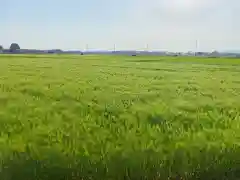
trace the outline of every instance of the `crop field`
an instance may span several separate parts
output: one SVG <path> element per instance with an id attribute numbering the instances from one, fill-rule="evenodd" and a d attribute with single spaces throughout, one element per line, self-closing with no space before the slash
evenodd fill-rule
<path id="1" fill-rule="evenodd" d="M 107 56 L 88 55 L 84 56 L 72 55 L 0 55 L 0 62 L 0 176 L 0 180 L 80 180 L 84 179 L 115 180 L 135 180 L 200 179 L 205 180 L 240 179 L 240 59 L 142 56 Z"/>

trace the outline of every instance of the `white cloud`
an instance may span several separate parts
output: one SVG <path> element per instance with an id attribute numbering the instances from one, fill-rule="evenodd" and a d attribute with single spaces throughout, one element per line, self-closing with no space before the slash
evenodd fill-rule
<path id="1" fill-rule="evenodd" d="M 98 20 L 100 15 L 96 13 L 96 15 L 88 14 L 94 21 L 82 21 L 76 22 L 70 19 L 66 21 L 54 22 L 47 21 L 34 23 L 25 22 L 8 22 L 0 25 L 2 32 L 1 37 L 3 45 L 7 46 L 13 41 L 19 42 L 23 47 L 42 48 L 54 48 L 71 49 L 84 48 L 87 43 L 92 48 L 112 49 L 115 43 L 118 49 L 143 49 L 148 43 L 150 48 L 155 49 L 160 49 L 182 51 L 195 50 L 195 41 L 199 40 L 199 50 L 203 50 L 210 51 L 216 49 L 240 49 L 240 39 L 239 35 L 240 27 L 238 23 L 238 18 L 240 15 L 240 4 L 239 0 L 130 0 L 122 0 L 120 6 L 113 6 L 120 9 L 105 14 L 104 18 L 114 15 L 112 19 Z M 119 17 L 113 23 L 112 21 L 115 17 Z M 108 8 L 115 3 L 111 2 Z M 125 5 L 124 1 L 128 1 Z"/>
<path id="2" fill-rule="evenodd" d="M 235 2 L 235 6 L 240 5 L 236 0 L 228 0 L 230 1 L 222 0 L 134 0 L 134 4 L 129 12 L 129 17 L 125 23 L 115 28 L 116 37 L 119 37 L 119 42 L 124 42 L 120 34 L 125 34 L 125 42 L 127 38 L 134 42 L 143 46 L 147 43 L 154 48 L 160 48 L 172 50 L 195 50 L 195 41 L 199 39 L 200 45 L 200 50 L 224 49 L 225 47 L 236 46 L 236 42 L 240 42 L 236 40 L 239 27 L 233 20 L 239 13 L 233 12 L 234 4 Z"/>

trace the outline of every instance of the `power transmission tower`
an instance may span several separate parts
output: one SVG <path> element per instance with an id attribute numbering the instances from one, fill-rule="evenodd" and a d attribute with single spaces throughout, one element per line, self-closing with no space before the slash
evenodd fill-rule
<path id="1" fill-rule="evenodd" d="M 196 50 L 195 49 L 196 53 L 195 51 L 195 57 L 197 55 L 198 47 L 198 40 L 196 40 L 196 42 L 195 46 Z"/>
<path id="2" fill-rule="evenodd" d="M 114 53 L 116 50 L 116 44 L 114 44 Z"/>
<path id="3" fill-rule="evenodd" d="M 146 48 L 147 52 L 149 49 L 149 45 L 147 43 Z"/>

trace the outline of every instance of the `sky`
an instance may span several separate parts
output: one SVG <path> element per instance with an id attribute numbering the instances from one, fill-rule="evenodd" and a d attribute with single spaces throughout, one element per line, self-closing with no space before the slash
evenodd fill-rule
<path id="1" fill-rule="evenodd" d="M 112 50 L 115 44 L 117 50 L 144 50 L 147 46 L 151 50 L 184 51 L 210 51 L 217 50 L 221 51 L 226 50 L 240 50 L 240 25 L 239 21 L 240 13 L 240 0 L 100 0 L 43 0 L 39 1 L 33 0 L 12 0 L 1 2 L 0 9 L 1 14 L 0 19 L 0 44 L 7 48 L 14 42 L 18 43 L 21 48 L 44 49 L 61 49 L 68 50 L 85 49 L 87 44 L 89 49 L 93 49 Z"/>

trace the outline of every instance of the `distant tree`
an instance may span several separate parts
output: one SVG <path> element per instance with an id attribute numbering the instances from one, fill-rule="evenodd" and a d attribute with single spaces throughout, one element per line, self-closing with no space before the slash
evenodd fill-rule
<path id="1" fill-rule="evenodd" d="M 55 53 L 62 53 L 62 50 L 60 49 L 55 49 L 55 51 L 54 49 Z"/>
<path id="2" fill-rule="evenodd" d="M 12 43 L 10 46 L 10 51 L 12 52 L 20 49 L 20 46 L 16 43 Z"/>
<path id="3" fill-rule="evenodd" d="M 1 44 L 0 46 L 0 52 L 4 51 L 3 50 L 3 46 Z"/>

